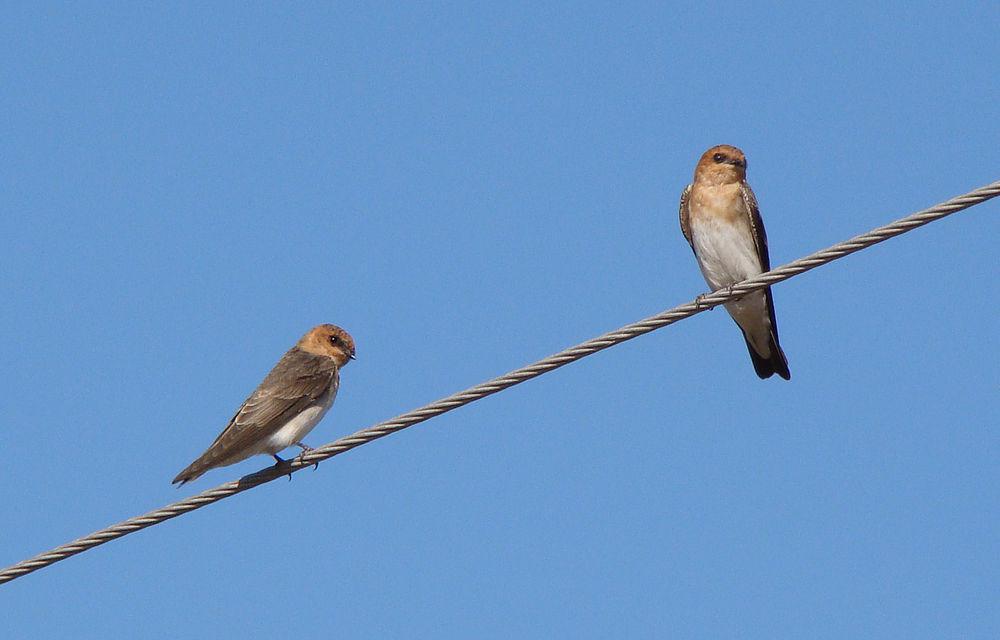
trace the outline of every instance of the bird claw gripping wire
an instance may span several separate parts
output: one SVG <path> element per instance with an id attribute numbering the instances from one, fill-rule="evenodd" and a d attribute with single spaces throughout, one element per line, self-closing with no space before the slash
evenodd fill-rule
<path id="1" fill-rule="evenodd" d="M 303 456 L 309 452 L 314 450 L 313 448 L 300 442 L 293 443 L 302 449 L 302 452 L 297 457 L 301 463 Z M 314 471 L 318 469 L 318 461 L 313 463 Z"/>
<path id="2" fill-rule="evenodd" d="M 714 295 L 720 292 L 724 292 L 726 296 L 732 296 L 736 285 L 734 284 L 727 287 L 718 289 L 712 292 L 700 294 L 695 298 L 694 302 L 697 307 L 704 307 L 710 305 L 705 301 L 709 296 Z M 707 310 L 714 310 L 714 306 Z"/>
<path id="3" fill-rule="evenodd" d="M 289 465 L 288 461 L 280 457 L 276 454 L 272 454 L 272 456 L 276 461 L 275 468 L 279 468 L 283 466 L 287 466 Z M 292 478 L 290 469 L 287 475 L 290 483 Z"/>

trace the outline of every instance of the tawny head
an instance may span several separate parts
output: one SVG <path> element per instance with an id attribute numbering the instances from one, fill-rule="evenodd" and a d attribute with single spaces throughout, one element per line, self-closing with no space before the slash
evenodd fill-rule
<path id="1" fill-rule="evenodd" d="M 343 366 L 350 360 L 355 359 L 355 344 L 353 339 L 343 328 L 330 324 L 322 324 L 313 328 L 300 339 L 297 346 L 308 353 L 332 358 L 338 366 Z"/>
<path id="2" fill-rule="evenodd" d="M 700 182 L 718 185 L 740 182 L 745 180 L 747 163 L 744 153 L 738 148 L 728 145 L 718 145 L 707 150 L 701 157 L 696 168 L 694 177 L 696 182 Z"/>

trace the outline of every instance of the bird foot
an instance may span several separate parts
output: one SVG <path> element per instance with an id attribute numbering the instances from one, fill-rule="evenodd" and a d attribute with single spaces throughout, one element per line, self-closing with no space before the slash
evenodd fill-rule
<path id="1" fill-rule="evenodd" d="M 302 449 L 302 451 L 297 458 L 301 461 L 304 455 L 315 449 L 300 442 L 293 443 Z M 318 469 L 318 461 L 313 464 L 314 471 Z"/>
<path id="2" fill-rule="evenodd" d="M 735 282 L 733 285 L 729 285 L 729 286 L 725 288 L 725 291 L 728 296 L 732 296 L 734 292 L 735 286 Z M 734 300 L 741 300 L 747 294 L 744 294 Z"/>
<path id="3" fill-rule="evenodd" d="M 701 294 L 696 297 L 695 303 L 698 307 L 707 306 L 705 299 L 712 294 L 704 293 L 706 294 Z M 712 307 L 708 310 L 714 310 L 714 307 Z"/>
<path id="4" fill-rule="evenodd" d="M 272 454 L 272 456 L 276 461 L 275 467 L 278 468 L 288 465 L 288 461 L 280 457 L 276 454 Z M 290 482 L 291 480 L 291 472 L 289 471 L 287 475 Z"/>

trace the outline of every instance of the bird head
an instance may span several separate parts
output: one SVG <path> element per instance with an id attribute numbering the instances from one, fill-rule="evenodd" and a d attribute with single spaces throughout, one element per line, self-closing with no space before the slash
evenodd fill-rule
<path id="1" fill-rule="evenodd" d="M 695 170 L 695 180 L 715 184 L 726 184 L 745 181 L 747 164 L 745 154 L 738 148 L 728 145 L 718 145 L 707 150 L 701 157 Z"/>
<path id="2" fill-rule="evenodd" d="M 332 358 L 339 367 L 343 366 L 350 360 L 355 359 L 355 344 L 353 339 L 347 331 L 335 325 L 329 324 L 322 324 L 313 328 L 303 336 L 297 345 L 307 352 Z"/>

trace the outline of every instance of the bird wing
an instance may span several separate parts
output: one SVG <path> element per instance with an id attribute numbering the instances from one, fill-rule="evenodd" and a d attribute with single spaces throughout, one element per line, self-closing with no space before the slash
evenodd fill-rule
<path id="1" fill-rule="evenodd" d="M 679 214 L 680 226 L 683 234 L 694 252 L 694 248 L 689 223 L 689 202 L 692 185 L 688 184 L 682 192 L 679 207 Z"/>
<path id="2" fill-rule="evenodd" d="M 741 184 L 741 193 L 752 232 L 756 250 L 761 266 L 762 271 L 770 271 L 770 261 L 766 233 L 756 198 L 750 186 L 744 180 Z M 771 289 L 767 287 L 764 292 L 771 325 L 772 334 L 777 346 L 777 326 Z"/>
<path id="3" fill-rule="evenodd" d="M 763 271 L 770 271 L 770 265 L 768 247 L 766 234 L 756 198 L 751 188 L 746 182 L 741 182 L 741 193 L 753 235 L 756 251 Z"/>
<path id="4" fill-rule="evenodd" d="M 243 450 L 253 443 L 265 439 L 276 432 L 290 420 L 307 408 L 313 405 L 328 393 L 337 376 L 337 365 L 329 358 L 310 354 L 295 347 L 283 356 L 254 392 L 249 396 L 224 429 L 197 462 L 208 463 L 225 459 L 234 452 Z"/>

